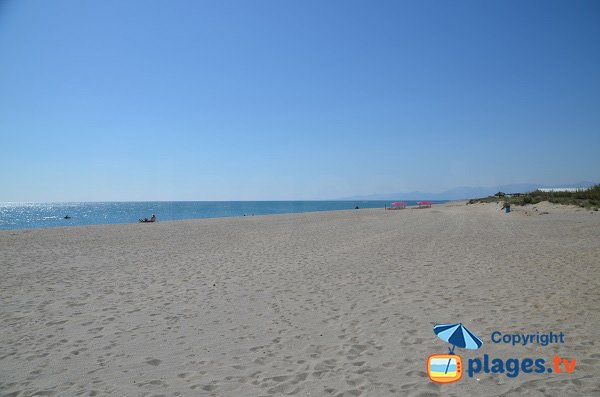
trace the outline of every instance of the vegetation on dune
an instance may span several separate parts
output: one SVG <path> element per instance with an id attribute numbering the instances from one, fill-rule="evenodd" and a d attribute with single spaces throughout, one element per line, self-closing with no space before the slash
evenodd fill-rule
<path id="1" fill-rule="evenodd" d="M 568 205 L 575 205 L 584 208 L 593 208 L 596 212 L 600 206 L 600 184 L 585 190 L 580 190 L 573 192 L 543 192 L 539 190 L 519 195 L 495 196 L 490 196 L 485 198 L 471 199 L 468 204 L 484 203 L 497 202 L 501 200 L 506 204 L 517 205 L 536 204 L 543 201 L 547 201 L 553 203 Z"/>

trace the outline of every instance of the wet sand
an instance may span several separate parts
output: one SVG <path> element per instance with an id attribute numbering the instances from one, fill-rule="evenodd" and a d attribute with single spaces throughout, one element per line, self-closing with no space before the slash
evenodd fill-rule
<path id="1" fill-rule="evenodd" d="M 546 204 L 513 209 L 511 214 L 502 213 L 496 204 L 451 203 L 429 209 L 390 211 L 376 209 L 139 224 L 0 231 L 0 395 L 5 396 L 198 396 L 265 396 L 269 395 L 328 396 L 594 395 L 600 392 L 600 213 Z M 555 355 L 577 359 L 573 373 L 521 373 L 516 377 L 482 372 L 445 386 L 429 381 L 425 363 L 430 354 L 447 352 L 448 345 L 432 333 L 433 324 L 461 322 L 482 338 L 484 345 L 477 351 L 456 348 L 464 361 L 487 354 L 492 358 L 543 358 L 550 362 Z M 564 344 L 517 346 L 490 342 L 493 331 L 505 333 L 564 332 Z"/>

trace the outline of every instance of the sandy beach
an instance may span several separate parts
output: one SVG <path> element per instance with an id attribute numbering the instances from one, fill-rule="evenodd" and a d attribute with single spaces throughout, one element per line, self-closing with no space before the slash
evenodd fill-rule
<path id="1" fill-rule="evenodd" d="M 325 396 L 510 396 L 599 395 L 600 387 L 600 212 L 546 204 L 515 208 L 507 215 L 495 204 L 452 203 L 427 209 L 391 211 L 376 209 L 135 224 L 0 231 L 0 396 L 266 396 L 270 395 Z M 464 374 L 460 382 L 444 385 L 431 382 L 425 370 L 428 355 L 447 353 L 448 344 L 436 337 L 431 328 L 437 323 L 462 323 L 484 340 L 481 350 L 456 349 L 465 361 L 486 354 L 504 359 L 544 358 L 549 364 L 555 355 L 577 359 L 573 373 L 522 373 L 512 378 L 503 373 Z M 503 334 L 564 332 L 564 344 L 516 346 L 490 341 L 495 330 Z"/>

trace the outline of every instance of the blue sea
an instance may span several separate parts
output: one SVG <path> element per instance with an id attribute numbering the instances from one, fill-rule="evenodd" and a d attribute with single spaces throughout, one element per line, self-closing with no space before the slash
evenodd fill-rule
<path id="1" fill-rule="evenodd" d="M 360 208 L 382 208 L 390 205 L 391 201 L 213 201 L 192 201 L 188 202 L 178 201 L 167 201 L 163 202 L 83 202 L 61 203 L 0 203 L 0 229 L 34 228 L 106 224 L 137 223 L 139 218 L 150 218 L 152 214 L 156 214 L 158 221 L 178 220 L 242 216 L 250 216 L 354 209 L 357 205 Z M 409 205 L 416 205 L 416 201 L 407 201 Z M 67 214 L 71 219 L 63 219 Z M 434 203 L 442 203 L 445 201 L 434 201 Z"/>

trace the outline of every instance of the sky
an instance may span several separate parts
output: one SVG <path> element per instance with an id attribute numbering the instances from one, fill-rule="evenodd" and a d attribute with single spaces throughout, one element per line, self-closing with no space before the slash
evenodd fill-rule
<path id="1" fill-rule="evenodd" d="M 585 180 L 600 183 L 600 2 L 596 1 L 371 1 L 32 1 L 0 0 L 0 201 L 233 200 L 277 200 L 332 199 L 347 196 L 409 191 L 437 192 L 461 186 L 491 186 L 514 183 L 565 184 Z"/>

